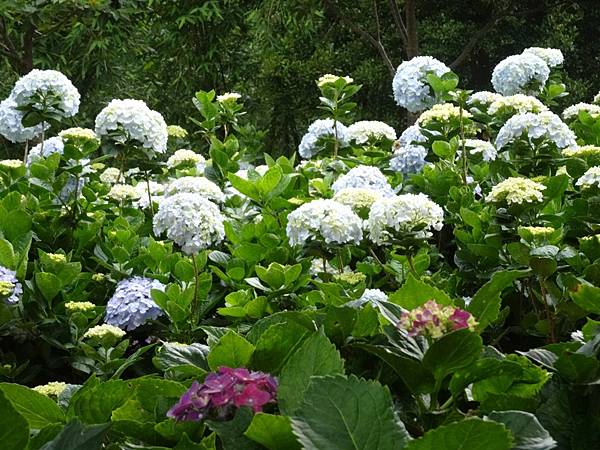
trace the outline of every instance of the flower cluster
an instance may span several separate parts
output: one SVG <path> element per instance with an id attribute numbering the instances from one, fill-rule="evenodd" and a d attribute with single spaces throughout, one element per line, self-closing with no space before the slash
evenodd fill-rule
<path id="1" fill-rule="evenodd" d="M 526 53 L 519 55 L 512 55 L 503 60 L 494 68 L 492 76 L 492 83 L 496 91 L 504 95 L 512 95 L 520 93 L 534 95 L 540 93 L 549 78 L 550 70 L 548 66 L 544 60 L 532 53 Z"/>
<path id="2" fill-rule="evenodd" d="M 17 280 L 16 276 L 16 272 L 3 266 L 0 266 L 0 291 L 3 297 L 5 297 L 5 302 L 9 304 L 14 304 L 18 303 L 23 291 L 21 283 Z"/>
<path id="3" fill-rule="evenodd" d="M 394 192 L 387 179 L 385 176 L 377 167 L 364 165 L 361 165 L 353 168 L 345 174 L 340 177 L 333 183 L 332 188 L 335 193 L 347 188 L 363 188 L 378 191 L 384 196 L 393 196 Z"/>
<path id="4" fill-rule="evenodd" d="M 217 102 L 222 103 L 224 103 L 230 101 L 234 101 L 234 102 L 240 99 L 241 98 L 241 94 L 234 92 L 227 92 L 216 97 Z"/>
<path id="5" fill-rule="evenodd" d="M 527 113 L 517 114 L 510 118 L 501 128 L 496 138 L 496 148 L 500 149 L 514 140 L 520 138 L 525 132 L 528 138 L 533 139 L 537 139 L 543 137 L 552 142 L 559 148 L 563 148 L 575 145 L 575 141 L 576 137 L 573 131 L 555 114 L 550 111 L 545 111 L 537 114 L 533 113 Z"/>
<path id="6" fill-rule="evenodd" d="M 69 386 L 63 382 L 51 382 L 46 384 L 33 387 L 32 390 L 37 392 L 48 397 L 56 398 L 60 396 L 65 389 Z"/>
<path id="7" fill-rule="evenodd" d="M 416 238 L 425 238 L 431 235 L 430 230 L 440 230 L 443 226 L 443 218 L 444 214 L 442 208 L 434 202 L 424 193 L 417 194 L 405 194 L 383 199 L 373 204 L 371 208 L 366 226 L 371 240 L 378 245 L 386 244 L 393 238 L 395 233 L 414 233 Z"/>
<path id="8" fill-rule="evenodd" d="M 488 112 L 490 114 L 495 114 L 499 113 L 504 114 L 513 114 L 530 112 L 537 113 L 549 110 L 540 100 L 532 96 L 521 94 L 514 94 L 516 95 L 504 96 L 500 96 L 489 105 Z"/>
<path id="9" fill-rule="evenodd" d="M 531 47 L 524 50 L 521 54 L 532 54 L 540 58 L 551 68 L 556 67 L 562 65 L 564 61 L 564 57 L 561 50 L 552 48 Z"/>
<path id="10" fill-rule="evenodd" d="M 400 106 L 413 113 L 424 110 L 432 106 L 435 100 L 431 93 L 431 89 L 426 79 L 427 73 L 431 72 L 440 77 L 451 70 L 442 62 L 430 56 L 419 56 L 407 61 L 402 62 L 397 69 L 392 84 L 395 101 Z"/>
<path id="11" fill-rule="evenodd" d="M 16 169 L 22 167 L 24 164 L 21 160 L 9 159 L 5 160 L 0 160 L 0 166 L 10 169 Z"/>
<path id="12" fill-rule="evenodd" d="M 456 307 L 440 305 L 433 300 L 430 300 L 423 305 L 408 312 L 403 312 L 397 325 L 397 328 L 407 331 L 409 336 L 422 336 L 434 339 L 442 337 L 445 334 L 455 330 L 464 329 L 469 329 L 474 330 L 477 324 L 472 315 L 468 312 Z"/>
<path id="13" fill-rule="evenodd" d="M 217 372 L 209 373 L 202 384 L 195 381 L 190 388 L 181 398 L 167 413 L 168 417 L 181 421 L 199 421 L 205 419 L 219 420 L 223 421 L 230 419 L 239 407 L 250 407 L 255 412 L 260 412 L 266 404 L 275 403 L 278 385 L 276 378 L 261 372 L 250 371 L 244 368 L 236 368 L 220 367 Z"/>
<path id="14" fill-rule="evenodd" d="M 138 196 L 137 202 L 135 203 L 138 208 L 145 209 L 150 206 L 150 201 L 159 203 L 165 190 L 165 186 L 163 184 L 150 180 L 149 182 L 141 181 L 135 185 L 135 189 Z M 148 187 L 150 192 L 149 194 Z"/>
<path id="15" fill-rule="evenodd" d="M 99 176 L 101 182 L 105 184 L 110 185 L 117 183 L 119 180 L 121 173 L 119 169 L 112 167 L 108 167 L 110 168 L 105 169 L 101 175 Z"/>
<path id="16" fill-rule="evenodd" d="M 76 127 L 66 129 L 59 132 L 59 136 L 65 140 L 75 141 L 80 142 L 95 141 L 99 141 L 98 137 L 93 130 L 86 128 Z"/>
<path id="17" fill-rule="evenodd" d="M 577 119 L 580 111 L 584 111 L 594 118 L 600 116 L 600 105 L 585 103 L 578 103 L 568 107 L 563 111 L 562 115 L 565 120 Z"/>
<path id="18" fill-rule="evenodd" d="M 494 186 L 486 198 L 486 202 L 491 203 L 507 203 L 508 205 L 528 203 L 543 202 L 543 191 L 547 188 L 542 184 L 526 178 L 516 177 L 510 177 Z"/>
<path id="19" fill-rule="evenodd" d="M 197 177 L 187 176 L 173 180 L 169 185 L 167 189 L 167 194 L 172 195 L 182 193 L 187 193 L 198 194 L 203 197 L 214 202 L 221 203 L 225 201 L 225 195 L 216 184 L 204 177 Z"/>
<path id="20" fill-rule="evenodd" d="M 111 188 L 107 195 L 110 198 L 118 202 L 123 202 L 127 200 L 132 200 L 140 198 L 140 194 L 134 186 L 123 184 L 114 184 Z"/>
<path id="21" fill-rule="evenodd" d="M 13 99 L 10 97 L 0 102 L 0 134 L 8 140 L 14 143 L 31 140 L 41 135 L 44 130 L 49 128 L 49 124 L 39 124 L 33 127 L 23 127 L 22 120 L 24 113 L 16 109 L 17 105 Z"/>
<path id="22" fill-rule="evenodd" d="M 163 315 L 162 309 L 152 300 L 151 293 L 151 289 L 164 290 L 165 286 L 157 280 L 138 276 L 120 281 L 117 285 L 114 293 L 106 305 L 105 323 L 129 331 L 134 330 L 149 320 L 154 320 Z"/>
<path id="23" fill-rule="evenodd" d="M 481 154 L 483 161 L 489 162 L 495 160 L 497 156 L 497 150 L 490 142 L 482 140 L 476 139 L 465 139 L 465 148 L 468 149 L 469 153 L 473 155 L 477 154 Z"/>
<path id="24" fill-rule="evenodd" d="M 494 92 L 484 91 L 481 91 L 471 94 L 466 104 L 477 106 L 488 106 L 494 102 L 503 98 L 502 95 Z"/>
<path id="25" fill-rule="evenodd" d="M 224 237 L 223 217 L 217 206 L 209 200 L 192 193 L 179 193 L 167 197 L 160 202 L 158 211 L 153 220 L 154 232 L 158 235 L 166 233 L 167 237 L 180 246 L 183 252 L 189 255 L 197 253 L 201 250 L 220 243 Z"/>
<path id="26" fill-rule="evenodd" d="M 417 124 L 424 127 L 433 122 L 437 122 L 446 123 L 454 119 L 460 119 L 461 113 L 461 109 L 453 104 L 447 103 L 442 104 L 436 104 L 430 109 L 422 113 L 417 120 Z M 462 119 L 471 118 L 472 114 L 466 110 L 462 110 Z"/>
<path id="27" fill-rule="evenodd" d="M 394 145 L 394 152 L 389 164 L 389 168 L 394 171 L 402 173 L 405 176 L 412 173 L 417 173 L 422 170 L 426 163 L 425 159 L 428 153 L 428 149 L 420 145 L 412 145 L 398 146 Z"/>
<path id="28" fill-rule="evenodd" d="M 86 331 L 83 337 L 85 338 L 101 340 L 107 338 L 121 339 L 127 333 L 120 328 L 112 325 L 106 324 L 101 324 L 103 325 L 98 325 L 91 328 Z"/>
<path id="29" fill-rule="evenodd" d="M 360 121 L 350 125 L 347 129 L 347 137 L 348 141 L 353 142 L 360 145 L 369 143 L 370 142 L 378 142 L 387 140 L 392 141 L 396 140 L 397 137 L 394 129 L 386 123 L 378 121 Z"/>
<path id="30" fill-rule="evenodd" d="M 131 140 L 138 142 L 145 148 L 158 153 L 164 153 L 167 147 L 168 135 L 167 126 L 161 114 L 150 109 L 144 101 L 129 99 L 122 100 L 114 99 L 98 114 L 95 120 L 95 131 L 100 136 L 109 136 L 117 142 L 123 144 Z"/>
<path id="31" fill-rule="evenodd" d="M 19 107 L 24 106 L 32 106 L 39 110 L 46 108 L 46 111 L 58 114 L 63 117 L 71 117 L 78 113 L 80 102 L 80 95 L 78 91 L 68 78 L 60 72 L 52 70 L 42 70 L 34 69 L 17 81 L 11 92 L 10 96 Z"/>
<path id="32" fill-rule="evenodd" d="M 411 125 L 403 131 L 397 141 L 397 146 L 401 147 L 409 145 L 415 145 L 421 143 L 427 142 L 427 138 L 423 134 L 420 127 L 417 125 Z"/>
<path id="33" fill-rule="evenodd" d="M 64 143 L 61 137 L 52 137 L 43 141 L 43 143 L 38 144 L 30 149 L 27 161 L 27 166 L 38 160 L 42 158 L 46 158 L 56 153 L 62 155 L 64 151 Z"/>
<path id="34" fill-rule="evenodd" d="M 71 301 L 64 304 L 66 311 L 70 313 L 79 312 L 85 312 L 92 311 L 96 308 L 96 304 L 86 301 L 78 302 Z"/>
<path id="35" fill-rule="evenodd" d="M 351 188 L 340 189 L 334 196 L 332 200 L 351 207 L 354 212 L 359 212 L 370 208 L 374 202 L 380 200 L 383 196 L 379 191 L 365 188 Z"/>
<path id="36" fill-rule="evenodd" d="M 352 242 L 358 244 L 362 239 L 362 221 L 359 216 L 354 213 L 350 207 L 337 202 L 333 200 L 319 199 L 304 204 L 288 215 L 288 221 L 286 231 L 290 245 L 302 245 L 310 239 L 321 239 L 327 244 L 344 244 Z"/>
<path id="37" fill-rule="evenodd" d="M 204 170 L 206 164 L 206 160 L 203 156 L 191 150 L 185 149 L 181 149 L 174 152 L 174 154 L 169 157 L 167 161 L 167 167 L 172 168 L 191 167 L 195 167 L 197 170 L 202 171 Z"/>
<path id="38" fill-rule="evenodd" d="M 580 146 L 569 147 L 562 150 L 562 155 L 566 157 L 575 157 L 584 158 L 588 156 L 600 155 L 600 147 L 593 145 L 586 145 Z"/>
<path id="39" fill-rule="evenodd" d="M 378 289 L 366 289 L 358 300 L 362 303 L 373 303 L 375 304 L 379 302 L 388 302 L 388 296 L 382 291 Z"/>
<path id="40" fill-rule="evenodd" d="M 167 131 L 168 137 L 183 139 L 187 137 L 188 133 L 185 129 L 180 126 L 176 125 L 171 125 L 167 126 Z"/>
<path id="41" fill-rule="evenodd" d="M 346 147 L 348 144 L 347 127 L 339 122 L 335 123 L 333 119 L 321 119 L 313 122 L 309 127 L 307 132 L 303 137 L 299 145 L 298 150 L 301 157 L 305 159 L 309 159 L 324 149 L 321 143 L 322 138 L 335 138 L 337 135 L 337 139 L 341 147 Z"/>
<path id="42" fill-rule="evenodd" d="M 331 74 L 325 74 L 319 78 L 317 82 L 317 86 L 320 88 L 326 85 L 335 83 L 336 82 L 341 79 L 343 79 L 346 84 L 349 84 L 353 82 L 352 78 L 348 76 L 339 76 Z"/>
<path id="43" fill-rule="evenodd" d="M 593 187 L 593 186 L 600 187 L 600 166 L 595 166 L 590 168 L 579 178 L 575 184 L 583 189 L 587 189 Z"/>

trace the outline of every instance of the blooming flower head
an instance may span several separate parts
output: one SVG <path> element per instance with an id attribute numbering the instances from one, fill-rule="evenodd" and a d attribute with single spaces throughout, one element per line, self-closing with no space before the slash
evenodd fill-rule
<path id="1" fill-rule="evenodd" d="M 483 106 L 487 107 L 494 102 L 503 98 L 502 95 L 494 92 L 484 91 L 480 91 L 472 94 L 467 101 L 467 105 L 478 106 Z"/>
<path id="2" fill-rule="evenodd" d="M 418 173 L 422 170 L 426 163 L 425 159 L 428 153 L 428 149 L 423 146 L 410 144 L 412 145 L 398 146 L 394 145 L 394 152 L 389 164 L 389 168 L 394 171 L 402 173 L 405 176 L 412 173 Z"/>
<path id="3" fill-rule="evenodd" d="M 549 77 L 550 69 L 544 60 L 532 53 L 526 53 L 519 55 L 512 55 L 503 60 L 494 68 L 492 76 L 492 83 L 496 91 L 504 95 L 524 94 L 535 95 L 540 93 Z"/>
<path id="4" fill-rule="evenodd" d="M 370 142 L 392 141 L 396 140 L 396 132 L 392 127 L 383 122 L 377 121 L 359 121 L 349 126 L 347 130 L 347 137 L 349 141 L 361 145 Z"/>
<path id="5" fill-rule="evenodd" d="M 378 289 L 365 289 L 365 290 L 359 299 L 360 302 L 365 303 L 373 303 L 375 304 L 379 302 L 388 302 L 388 296 L 382 291 Z"/>
<path id="6" fill-rule="evenodd" d="M 516 95 L 504 96 L 500 96 L 489 105 L 488 113 L 493 115 L 498 113 L 505 114 L 509 114 L 513 115 L 519 113 L 523 113 L 530 112 L 537 113 L 548 110 L 547 106 L 543 104 L 540 100 L 532 96 L 521 94 L 514 94 Z"/>
<path id="7" fill-rule="evenodd" d="M 425 127 L 433 122 L 447 123 L 453 120 L 460 120 L 461 111 L 459 107 L 449 103 L 437 104 L 430 109 L 422 113 L 417 120 L 417 124 L 422 127 Z M 462 117 L 465 119 L 471 118 L 472 114 L 465 110 L 462 110 Z"/>
<path id="8" fill-rule="evenodd" d="M 78 302 L 71 301 L 64 304 L 66 311 L 70 313 L 79 312 L 84 312 L 93 311 L 96 307 L 96 305 L 88 301 L 84 301 Z"/>
<path id="9" fill-rule="evenodd" d="M 151 296 L 151 289 L 164 290 L 165 286 L 157 280 L 138 276 L 119 281 L 113 295 L 106 305 L 105 323 L 128 331 L 134 330 L 149 320 L 154 320 L 163 315 L 163 311 L 154 301 Z"/>
<path id="10" fill-rule="evenodd" d="M 346 188 L 340 190 L 334 195 L 333 200 L 345 205 L 351 207 L 353 211 L 359 213 L 359 212 L 370 208 L 373 203 L 383 197 L 380 191 L 364 188 Z"/>
<path id="11" fill-rule="evenodd" d="M 168 125 L 167 127 L 167 131 L 168 137 L 178 138 L 183 139 L 187 137 L 188 136 L 188 132 L 182 127 L 177 125 Z"/>
<path id="12" fill-rule="evenodd" d="M 121 328 L 108 324 L 101 324 L 103 325 L 98 325 L 91 328 L 86 331 L 83 337 L 86 338 L 91 338 L 95 339 L 100 340 L 107 338 L 121 339 L 126 333 Z"/>
<path id="13" fill-rule="evenodd" d="M 340 76 L 329 74 L 325 74 L 319 78 L 317 82 L 317 86 L 320 88 L 324 87 L 325 85 L 332 84 L 336 82 L 341 79 L 343 79 L 347 85 L 353 82 L 352 78 L 348 76 Z"/>
<path id="14" fill-rule="evenodd" d="M 580 111 L 584 111 L 588 113 L 593 118 L 597 118 L 600 114 L 600 105 L 595 104 L 583 103 L 577 103 L 566 108 L 562 113 L 563 119 L 568 120 L 577 119 Z"/>
<path id="15" fill-rule="evenodd" d="M 440 338 L 445 334 L 455 330 L 464 329 L 469 329 L 474 330 L 478 324 L 470 313 L 459 308 L 440 305 L 433 300 L 430 300 L 423 305 L 408 312 L 403 312 L 397 325 L 397 328 L 407 331 L 409 336 L 422 336 L 434 339 Z"/>
<path id="16" fill-rule="evenodd" d="M 341 176 L 332 184 L 332 188 L 335 193 L 347 188 L 362 188 L 374 190 L 379 192 L 384 196 L 393 196 L 394 192 L 386 177 L 377 167 L 364 165 L 361 165 L 353 168 L 345 174 Z"/>
<path id="17" fill-rule="evenodd" d="M 27 166 L 37 161 L 42 158 L 47 158 L 53 154 L 57 153 L 61 155 L 64 153 L 64 143 L 62 138 L 58 136 L 46 139 L 43 143 L 38 144 L 30 149 L 27 161 Z"/>
<path id="18" fill-rule="evenodd" d="M 107 136 L 121 144 L 131 141 L 137 142 L 143 147 L 157 153 L 164 153 L 167 147 L 168 135 L 167 126 L 161 114 L 150 109 L 144 101 L 129 99 L 114 99 L 97 115 L 95 122 L 95 130 L 98 136 Z"/>
<path id="19" fill-rule="evenodd" d="M 123 184 L 114 184 L 107 195 L 112 199 L 118 202 L 123 202 L 127 200 L 132 200 L 137 199 L 141 196 L 134 186 Z"/>
<path id="20" fill-rule="evenodd" d="M 482 155 L 482 159 L 487 162 L 495 160 L 497 156 L 497 152 L 494 146 L 490 142 L 482 140 L 474 139 L 465 139 L 465 147 L 470 155 L 480 154 Z"/>
<path id="21" fill-rule="evenodd" d="M 218 95 L 216 98 L 218 103 L 224 103 L 230 101 L 236 101 L 241 98 L 241 94 L 234 92 L 228 92 L 221 95 Z"/>
<path id="22" fill-rule="evenodd" d="M 31 127 L 23 127 L 22 120 L 24 112 L 18 110 L 17 105 L 13 99 L 10 97 L 0 102 L 0 134 L 13 143 L 24 142 L 28 140 L 31 140 L 41 135 L 44 130 L 49 128 L 50 124 L 41 124 Z"/>
<path id="23" fill-rule="evenodd" d="M 371 241 L 379 245 L 388 244 L 395 234 L 413 234 L 417 238 L 426 238 L 431 235 L 430 230 L 440 231 L 443 226 L 443 211 L 441 207 L 431 200 L 424 193 L 414 194 L 410 193 L 382 199 L 374 203 L 371 208 L 366 225 Z"/>
<path id="24" fill-rule="evenodd" d="M 135 185 L 135 189 L 138 196 L 138 200 L 134 203 L 138 208 L 143 209 L 149 208 L 150 204 L 150 201 L 158 203 L 162 199 L 162 195 L 165 191 L 165 187 L 163 184 L 156 182 L 152 180 L 147 181 L 140 181 Z M 148 192 L 148 191 L 150 191 L 150 196 Z"/>
<path id="25" fill-rule="evenodd" d="M 359 216 L 354 213 L 350 207 L 332 200 L 320 199 L 305 203 L 288 215 L 288 222 L 286 231 L 290 245 L 304 245 L 307 241 L 321 239 L 327 244 L 344 244 L 352 242 L 358 244 L 362 239 L 362 221 Z"/>
<path id="26" fill-rule="evenodd" d="M 63 382 L 51 382 L 46 384 L 33 387 L 32 390 L 37 392 L 48 397 L 52 397 L 55 398 L 59 397 L 62 392 L 66 389 L 68 385 Z"/>
<path id="27" fill-rule="evenodd" d="M 587 189 L 593 187 L 593 186 L 600 187 L 600 166 L 595 166 L 590 168 L 579 178 L 575 184 L 583 189 Z"/>
<path id="28" fill-rule="evenodd" d="M 401 63 L 397 69 L 392 84 L 394 96 L 397 104 L 402 107 L 413 113 L 424 110 L 432 106 L 435 100 L 432 95 L 431 90 L 426 78 L 428 73 L 431 72 L 440 77 L 451 70 L 447 66 L 435 58 L 428 56 L 418 56 L 408 61 Z"/>
<path id="29" fill-rule="evenodd" d="M 112 167 L 108 167 L 110 168 L 105 169 L 103 173 L 99 177 L 101 182 L 105 184 L 110 185 L 117 183 L 119 179 L 121 174 L 119 169 Z"/>
<path id="30" fill-rule="evenodd" d="M 250 371 L 244 368 L 236 368 L 220 367 L 217 372 L 209 373 L 202 384 L 195 381 L 190 388 L 181 398 L 167 413 L 168 417 L 181 421 L 199 421 L 205 419 L 219 420 L 223 421 L 230 419 L 238 408 L 246 406 L 251 408 L 255 412 L 260 412 L 266 404 L 275 403 L 277 391 L 277 380 L 270 375 L 260 372 Z"/>
<path id="31" fill-rule="evenodd" d="M 534 226 L 523 226 L 518 228 L 518 234 L 526 241 L 530 241 L 542 245 L 551 239 L 554 240 L 557 238 L 560 239 L 560 235 L 555 228 L 550 227 Z"/>
<path id="32" fill-rule="evenodd" d="M 366 280 L 366 275 L 361 272 L 354 272 L 350 271 L 346 272 L 339 273 L 334 273 L 333 277 L 334 281 L 339 282 L 345 283 L 353 286 L 358 284 Z M 317 274 L 319 271 L 317 269 Z M 322 272 L 322 267 L 321 270 Z"/>
<path id="33" fill-rule="evenodd" d="M 185 167 L 196 167 L 199 171 L 203 171 L 205 167 L 206 163 L 205 158 L 201 155 L 191 150 L 185 149 L 181 149 L 176 151 L 171 155 L 167 161 L 167 167 L 173 169 Z"/>
<path id="34" fill-rule="evenodd" d="M 346 126 L 339 122 L 335 123 L 333 119 L 321 119 L 313 122 L 309 127 L 307 132 L 303 137 L 299 145 L 298 150 L 301 157 L 305 159 L 309 159 L 318 153 L 323 150 L 322 139 L 325 138 L 335 138 L 337 135 L 337 139 L 341 147 L 345 147 L 348 145 L 347 128 Z"/>
<path id="35" fill-rule="evenodd" d="M 543 202 L 543 192 L 547 187 L 542 184 L 526 178 L 516 177 L 510 177 L 494 186 L 486 198 L 486 202 L 491 203 L 505 203 L 509 205 L 517 204 Z"/>
<path id="36" fill-rule="evenodd" d="M 550 111 L 545 111 L 537 114 L 533 113 L 527 113 L 517 114 L 511 117 L 501 128 L 496 138 L 496 148 L 499 150 L 509 143 L 521 137 L 526 132 L 528 139 L 536 139 L 544 137 L 547 140 L 554 143 L 558 148 L 563 148 L 576 145 L 575 136 L 574 132 L 555 114 Z"/>
<path id="37" fill-rule="evenodd" d="M 66 129 L 59 132 L 59 136 L 65 141 L 72 141 L 85 143 L 88 142 L 97 142 L 99 145 L 99 140 L 97 136 L 93 130 L 87 128 L 76 127 L 72 128 Z"/>
<path id="38" fill-rule="evenodd" d="M 185 192 L 168 196 L 159 203 L 159 209 L 153 220 L 154 226 L 154 232 L 158 235 L 165 233 L 167 237 L 180 246 L 183 252 L 189 255 L 197 253 L 201 250 L 218 244 L 224 239 L 224 219 L 218 207 L 208 199 L 202 197 L 197 194 Z"/>
<path id="39" fill-rule="evenodd" d="M 18 106 L 25 106 L 32 105 L 37 109 L 46 108 L 47 111 L 57 114 L 63 117 L 72 117 L 79 111 L 80 95 L 78 91 L 68 78 L 60 72 L 53 70 L 42 70 L 34 69 L 17 81 L 11 92 L 10 96 Z M 44 99 L 52 101 L 46 103 Z"/>
<path id="40" fill-rule="evenodd" d="M 416 124 L 410 126 L 404 130 L 400 136 L 397 141 L 397 146 L 401 147 L 409 145 L 416 145 L 422 143 L 427 142 L 427 138 L 423 134 L 420 127 Z"/>
<path id="41" fill-rule="evenodd" d="M 10 169 L 16 169 L 22 167 L 23 167 L 24 163 L 20 160 L 8 159 L 6 160 L 0 160 L 0 166 Z"/>
<path id="42" fill-rule="evenodd" d="M 180 193 L 190 193 L 197 194 L 209 200 L 219 203 L 225 202 L 225 195 L 216 184 L 204 177 L 195 177 L 187 176 L 173 180 L 168 186 L 166 191 L 168 195 L 172 195 Z"/>
<path id="43" fill-rule="evenodd" d="M 16 276 L 16 272 L 3 266 L 0 266 L 0 293 L 6 303 L 11 304 L 17 304 L 23 292 L 21 283 L 17 280 Z"/>
<path id="44" fill-rule="evenodd" d="M 585 158 L 589 156 L 600 156 L 600 147 L 593 145 L 585 145 L 583 146 L 575 146 L 566 148 L 562 150 L 562 155 L 566 157 L 570 157 Z"/>
<path id="45" fill-rule="evenodd" d="M 560 49 L 535 47 L 531 47 L 524 50 L 522 54 L 532 54 L 540 58 L 551 68 L 562 65 L 564 61 L 564 57 Z"/>

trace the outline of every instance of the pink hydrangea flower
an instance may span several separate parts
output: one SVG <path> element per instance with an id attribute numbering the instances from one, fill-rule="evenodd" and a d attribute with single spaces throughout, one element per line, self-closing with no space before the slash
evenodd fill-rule
<path id="1" fill-rule="evenodd" d="M 438 338 L 449 332 L 456 330 L 465 328 L 474 329 L 477 323 L 473 317 L 469 312 L 450 306 L 439 305 L 434 300 L 430 300 L 423 305 L 408 312 L 403 312 L 397 325 L 398 328 L 407 331 L 409 336 L 413 337 L 419 335 L 432 338 Z"/>

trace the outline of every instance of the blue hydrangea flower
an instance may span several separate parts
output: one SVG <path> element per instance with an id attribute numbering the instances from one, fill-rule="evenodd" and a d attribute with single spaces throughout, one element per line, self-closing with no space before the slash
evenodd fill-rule
<path id="1" fill-rule="evenodd" d="M 22 286 L 18 281 L 16 277 L 16 272 L 3 266 L 0 266 L 0 282 L 7 282 L 12 284 L 12 293 L 9 297 L 5 299 L 5 302 L 9 304 L 17 304 L 23 292 Z"/>
<path id="2" fill-rule="evenodd" d="M 397 148 L 394 152 L 392 159 L 391 157 L 389 168 L 394 171 L 402 173 L 404 176 L 412 173 L 418 173 L 422 170 L 426 163 L 425 159 L 428 153 L 427 148 L 419 145 L 406 145 Z"/>
<path id="3" fill-rule="evenodd" d="M 508 57 L 503 60 L 494 68 L 492 76 L 492 83 L 496 91 L 504 95 L 512 95 L 519 94 L 536 95 L 540 93 L 549 77 L 550 70 L 545 61 L 534 54 L 530 53 L 519 55 L 513 55 Z"/>
<path id="4" fill-rule="evenodd" d="M 128 331 L 134 330 L 149 320 L 154 320 L 163 315 L 163 311 L 151 298 L 151 289 L 164 290 L 165 286 L 157 280 L 138 276 L 120 281 L 117 285 L 115 292 L 107 304 L 105 318 L 106 323 Z"/>
<path id="5" fill-rule="evenodd" d="M 321 138 L 335 136 L 336 132 L 334 128 L 334 121 L 331 119 L 324 119 L 320 120 L 316 120 L 309 126 L 308 131 L 303 137 L 299 145 L 298 150 L 301 157 L 305 159 L 309 159 L 323 149 L 319 142 Z M 346 126 L 339 122 L 336 123 L 337 132 L 337 138 L 341 147 L 346 147 L 348 144 L 348 131 Z"/>
<path id="6" fill-rule="evenodd" d="M 411 112 L 417 112 L 422 111 L 432 106 L 435 101 L 426 78 L 428 72 L 433 72 L 439 77 L 451 70 L 442 62 L 430 56 L 418 56 L 399 65 L 393 80 L 392 86 L 395 100 L 398 105 L 405 108 Z"/>

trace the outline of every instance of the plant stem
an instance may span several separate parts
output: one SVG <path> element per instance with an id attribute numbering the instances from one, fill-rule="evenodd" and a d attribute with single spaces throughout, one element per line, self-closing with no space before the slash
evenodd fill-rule
<path id="1" fill-rule="evenodd" d="M 339 265 L 338 270 L 339 274 L 342 274 L 343 272 L 343 260 L 341 252 L 341 249 L 338 249 L 338 255 Z"/>
<path id="2" fill-rule="evenodd" d="M 23 163 L 26 164 L 27 164 L 28 153 L 29 147 L 29 140 L 26 140 L 25 143 L 25 147 Z"/>
<path id="3" fill-rule="evenodd" d="M 192 303 L 191 316 L 192 320 L 192 324 L 194 327 L 197 323 L 198 318 L 197 317 L 199 303 L 198 294 L 198 287 L 199 277 L 196 260 L 194 254 L 192 254 L 191 257 L 193 265 L 194 271 L 194 294 Z"/>
<path id="4" fill-rule="evenodd" d="M 334 156 L 333 154 L 334 159 L 336 159 L 338 154 L 339 147 L 338 134 L 337 121 L 334 117 L 334 127 L 333 125 L 334 131 L 334 136 L 335 140 L 334 145 Z"/>
<path id="5" fill-rule="evenodd" d="M 147 194 L 148 198 L 151 217 L 152 218 L 154 217 L 154 213 L 152 195 L 151 196 L 149 177 L 149 173 L 147 170 L 145 173 L 145 178 L 147 190 Z"/>
<path id="6" fill-rule="evenodd" d="M 459 106 L 460 134 L 461 144 L 461 149 L 463 164 L 463 181 L 466 186 L 467 184 L 468 168 L 468 164 L 466 151 L 465 144 L 464 123 L 463 116 L 463 108 L 461 103 Z"/>
<path id="7" fill-rule="evenodd" d="M 407 253 L 406 255 L 407 261 L 409 268 L 410 272 L 412 273 L 414 277 L 418 279 L 420 277 L 419 276 L 416 271 L 414 265 L 412 255 L 411 253 Z"/>
<path id="8" fill-rule="evenodd" d="M 540 284 L 540 289 L 543 303 L 546 311 L 546 315 L 549 323 L 550 333 L 550 343 L 556 343 L 555 324 L 554 317 L 550 309 L 550 306 L 547 301 L 547 297 L 546 290 L 544 286 L 544 281 L 540 278 L 539 282 Z"/>

